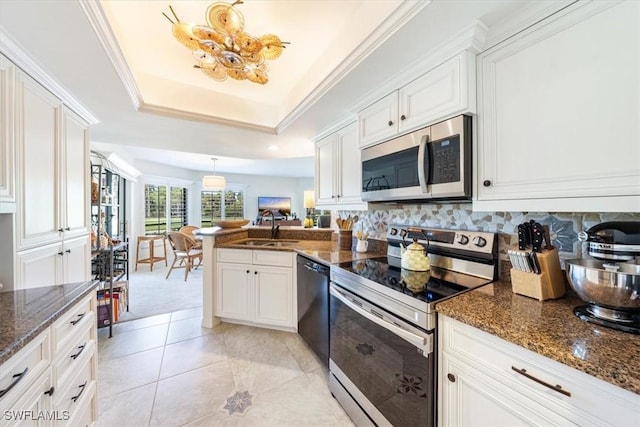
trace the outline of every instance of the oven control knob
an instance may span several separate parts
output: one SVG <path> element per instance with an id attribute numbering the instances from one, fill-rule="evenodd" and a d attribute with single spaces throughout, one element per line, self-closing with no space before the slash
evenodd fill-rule
<path id="1" fill-rule="evenodd" d="M 400 232 L 400 234 L 402 238 L 406 237 L 406 236 L 408 233 L 406 229 L 401 229 Z"/>
<path id="2" fill-rule="evenodd" d="M 394 236 L 397 235 L 398 231 L 396 228 L 391 228 L 390 231 L 390 235 Z"/>
<path id="3" fill-rule="evenodd" d="M 477 246 L 478 247 L 483 247 L 485 246 L 487 242 L 486 239 L 480 236 L 476 236 L 473 240 L 473 244 Z"/>
<path id="4" fill-rule="evenodd" d="M 466 245 L 469 241 L 469 240 L 468 236 L 464 235 L 460 235 L 458 238 L 457 242 L 462 245 Z"/>

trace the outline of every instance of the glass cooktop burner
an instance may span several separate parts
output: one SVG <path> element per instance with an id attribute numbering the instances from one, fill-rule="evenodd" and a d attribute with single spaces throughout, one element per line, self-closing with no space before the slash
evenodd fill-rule
<path id="1" fill-rule="evenodd" d="M 451 271 L 433 266 L 429 272 L 419 272 L 402 269 L 391 264 L 395 261 L 385 257 L 356 260 L 340 263 L 339 267 L 378 284 L 429 303 L 433 303 L 476 287 L 489 283 L 487 279 L 480 278 Z"/>

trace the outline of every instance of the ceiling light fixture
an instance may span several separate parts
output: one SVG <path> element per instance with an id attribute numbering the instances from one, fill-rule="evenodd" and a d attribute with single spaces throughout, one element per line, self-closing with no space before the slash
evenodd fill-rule
<path id="1" fill-rule="evenodd" d="M 215 163 L 218 158 L 210 158 L 213 162 L 213 175 L 208 175 L 203 177 L 202 184 L 203 189 L 208 190 L 224 190 L 226 186 L 226 180 L 223 176 L 215 175 Z"/>
<path id="2" fill-rule="evenodd" d="M 238 0 L 231 4 L 220 2 L 214 3 L 209 6 L 205 14 L 208 25 L 198 25 L 181 22 L 171 6 L 168 7 L 175 18 L 175 22 L 163 12 L 164 16 L 172 23 L 172 33 L 179 42 L 191 50 L 197 63 L 194 67 L 202 70 L 207 76 L 219 81 L 224 81 L 228 76 L 237 80 L 249 80 L 256 83 L 264 84 L 268 81 L 266 60 L 274 60 L 280 56 L 287 43 L 280 40 L 279 36 L 268 34 L 255 38 L 244 31 L 244 17 L 234 5 L 244 3 Z"/>

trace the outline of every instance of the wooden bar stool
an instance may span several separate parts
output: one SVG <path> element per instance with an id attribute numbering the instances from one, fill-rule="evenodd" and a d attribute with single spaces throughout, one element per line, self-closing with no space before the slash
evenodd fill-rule
<path id="1" fill-rule="evenodd" d="M 136 260 L 135 271 L 137 271 L 138 263 L 145 263 L 150 264 L 150 271 L 153 271 L 153 267 L 154 263 L 164 260 L 165 262 L 165 266 L 168 266 L 167 260 L 166 241 L 166 236 L 162 235 L 147 235 L 143 236 L 138 236 L 137 241 L 136 256 Z M 149 248 L 149 254 L 148 258 L 140 259 L 139 256 L 140 245 L 144 242 L 148 242 Z M 154 245 L 156 240 L 161 240 L 163 248 L 163 256 L 155 256 L 154 251 Z"/>

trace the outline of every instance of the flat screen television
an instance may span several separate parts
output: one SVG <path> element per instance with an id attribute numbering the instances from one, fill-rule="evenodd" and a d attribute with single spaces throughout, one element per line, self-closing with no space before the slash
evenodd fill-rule
<path id="1" fill-rule="evenodd" d="M 291 215 L 291 197 L 258 197 L 258 208 L 260 215 L 265 211 L 271 211 L 276 218 L 286 217 Z"/>

